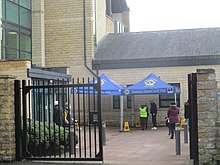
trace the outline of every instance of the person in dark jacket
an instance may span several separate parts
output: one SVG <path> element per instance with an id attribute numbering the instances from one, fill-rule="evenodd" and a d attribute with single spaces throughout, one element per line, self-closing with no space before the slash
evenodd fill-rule
<path id="1" fill-rule="evenodd" d="M 150 100 L 150 112 L 152 116 L 152 118 L 153 128 L 151 129 L 157 129 L 156 114 L 157 116 L 157 105 L 153 102 L 155 101 Z"/>
<path id="2" fill-rule="evenodd" d="M 62 107 L 59 106 L 59 102 L 57 101 L 55 101 L 54 106 L 53 118 L 53 122 L 57 125 L 61 126 L 62 124 L 62 115 L 63 111 Z"/>
<path id="3" fill-rule="evenodd" d="M 173 101 L 170 105 L 170 106 L 167 113 L 167 117 L 169 118 L 170 122 L 171 135 L 170 139 L 173 139 L 174 138 L 175 124 L 176 123 L 180 122 L 179 121 L 178 117 L 179 111 L 179 109 Z"/>

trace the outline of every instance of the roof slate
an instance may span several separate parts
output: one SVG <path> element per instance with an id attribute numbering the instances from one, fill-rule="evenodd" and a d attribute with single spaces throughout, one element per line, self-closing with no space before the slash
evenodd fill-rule
<path id="1" fill-rule="evenodd" d="M 125 0 L 111 0 L 112 9 L 112 13 L 122 13 L 124 11 L 128 11 L 129 9 Z"/>
<path id="2" fill-rule="evenodd" d="M 94 60 L 133 60 L 153 58 L 170 57 L 178 57 L 199 56 L 220 55 L 220 28 L 202 28 L 198 29 L 188 29 L 176 30 L 154 31 L 139 32 L 123 33 L 111 33 L 107 34 L 99 44 L 95 50 Z"/>

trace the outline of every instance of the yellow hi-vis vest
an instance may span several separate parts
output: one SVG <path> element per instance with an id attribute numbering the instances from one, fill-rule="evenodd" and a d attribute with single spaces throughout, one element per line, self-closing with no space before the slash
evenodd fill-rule
<path id="1" fill-rule="evenodd" d="M 140 107 L 139 109 L 140 117 L 147 117 L 148 113 L 147 115 L 147 107 L 142 108 Z"/>

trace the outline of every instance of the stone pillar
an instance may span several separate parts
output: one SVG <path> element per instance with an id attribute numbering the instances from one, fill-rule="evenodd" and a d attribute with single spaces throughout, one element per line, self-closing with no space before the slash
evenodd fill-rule
<path id="1" fill-rule="evenodd" d="M 15 160 L 16 151 L 15 142 L 15 122 L 14 103 L 14 83 L 15 77 L 10 76 L 6 76 L 0 75 L 0 162 L 5 161 L 10 161 Z"/>
<path id="2" fill-rule="evenodd" d="M 219 161 L 220 164 L 220 82 L 217 82 L 218 90 L 218 98 L 217 96 L 218 100 L 218 113 L 217 124 L 217 128 L 218 130 L 217 131 L 218 133 L 216 141 L 217 151 L 217 152 L 214 158 Z"/>
<path id="3" fill-rule="evenodd" d="M 217 152 L 217 146 L 216 141 L 218 134 L 217 120 L 219 113 L 218 115 L 217 102 L 217 83 L 215 79 L 215 70 L 213 69 L 198 69 L 197 72 L 197 97 L 198 119 L 198 140 L 199 160 L 199 164 L 217 164 L 216 156 Z"/>

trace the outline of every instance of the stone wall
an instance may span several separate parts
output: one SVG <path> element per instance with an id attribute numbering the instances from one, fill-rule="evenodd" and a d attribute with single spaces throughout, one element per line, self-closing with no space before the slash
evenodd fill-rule
<path id="1" fill-rule="evenodd" d="M 217 82 L 217 87 L 218 91 L 217 89 L 218 95 L 218 101 L 217 99 L 218 105 L 216 106 L 218 106 L 217 110 L 218 108 L 218 116 L 216 124 L 217 128 L 217 131 L 218 135 L 217 133 L 216 143 L 217 151 L 215 157 L 214 155 L 215 160 L 219 160 L 220 162 L 220 82 Z"/>
<path id="2" fill-rule="evenodd" d="M 197 97 L 198 119 L 198 140 L 199 160 L 199 164 L 204 165 L 202 164 L 217 165 L 217 161 L 220 160 L 219 155 L 218 137 L 219 135 L 219 125 L 218 121 L 219 117 L 219 114 L 217 106 L 218 105 L 217 94 L 217 84 L 215 74 L 215 70 L 213 69 L 198 69 L 197 72 Z"/>
<path id="3" fill-rule="evenodd" d="M 28 76 L 27 73 L 27 69 L 30 68 L 31 68 L 31 61 L 27 59 L 16 59 L 12 60 L 0 60 L 0 74 L 3 75 L 7 75 L 16 76 L 16 79 L 19 79 L 26 80 Z"/>
<path id="4" fill-rule="evenodd" d="M 0 75 L 0 123 L 0 162 L 5 161 L 10 161 L 15 160 L 16 151 L 15 144 L 15 127 L 14 100 L 14 81 L 15 77 L 7 76 Z"/>

